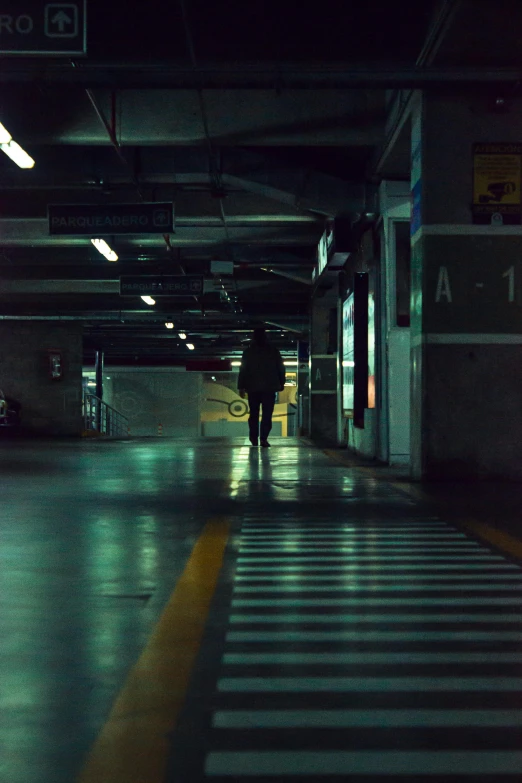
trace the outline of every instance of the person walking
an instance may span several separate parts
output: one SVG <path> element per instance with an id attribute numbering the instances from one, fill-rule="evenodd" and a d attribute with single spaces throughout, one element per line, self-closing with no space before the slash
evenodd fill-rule
<path id="1" fill-rule="evenodd" d="M 269 447 L 268 436 L 272 427 L 272 416 L 275 404 L 276 392 L 284 390 L 285 381 L 285 369 L 281 355 L 278 349 L 269 343 L 264 327 L 259 327 L 253 330 L 253 336 L 250 346 L 243 352 L 238 380 L 239 395 L 243 398 L 248 394 L 250 410 L 249 423 L 249 438 L 252 445 L 257 447 L 259 438 L 262 447 Z M 262 414 L 261 425 L 259 428 L 259 415 L 262 407 Z"/>

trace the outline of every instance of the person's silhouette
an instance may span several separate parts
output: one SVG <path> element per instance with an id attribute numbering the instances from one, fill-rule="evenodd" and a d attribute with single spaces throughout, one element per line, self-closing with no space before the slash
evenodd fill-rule
<path id="1" fill-rule="evenodd" d="M 285 369 L 281 355 L 277 348 L 269 343 L 264 327 L 259 327 L 254 330 L 251 344 L 243 353 L 238 381 L 239 394 L 243 398 L 248 394 L 250 410 L 249 423 L 249 439 L 253 446 L 258 446 L 259 435 L 262 447 L 269 447 L 268 436 L 272 427 L 272 417 L 277 392 L 284 390 L 285 378 Z M 259 428 L 259 414 L 262 407 L 262 414 L 261 425 Z"/>

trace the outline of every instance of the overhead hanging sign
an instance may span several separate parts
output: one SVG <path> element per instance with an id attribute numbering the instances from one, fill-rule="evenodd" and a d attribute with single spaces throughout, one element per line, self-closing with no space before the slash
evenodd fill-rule
<path id="1" fill-rule="evenodd" d="M 87 53 L 86 20 L 86 0 L 76 0 L 64 3 L 47 3 L 35 0 L 0 0 L 0 55 L 19 56 L 80 56 Z"/>
<path id="2" fill-rule="evenodd" d="M 49 234 L 54 235 L 85 235 L 93 237 L 100 237 L 105 235 L 126 234 L 137 234 L 168 233 L 173 231 L 173 203 L 153 203 L 92 205 L 77 205 L 61 204 L 48 206 Z"/>
<path id="3" fill-rule="evenodd" d="M 202 275 L 169 275 L 161 276 L 143 275 L 141 276 L 124 276 L 120 277 L 120 295 L 125 296 L 150 296 L 154 297 L 163 296 L 175 297 L 184 296 L 199 296 L 203 294 L 204 290 L 204 279 Z"/>
<path id="4" fill-rule="evenodd" d="M 477 224 L 520 224 L 522 212 L 521 199 L 522 143 L 476 143 L 473 148 L 473 222 Z"/>

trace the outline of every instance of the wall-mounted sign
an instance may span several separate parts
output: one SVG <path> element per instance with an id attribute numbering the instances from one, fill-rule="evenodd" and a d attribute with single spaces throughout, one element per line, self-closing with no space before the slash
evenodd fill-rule
<path id="1" fill-rule="evenodd" d="M 337 356 L 324 354 L 320 355 L 312 355 L 311 359 L 310 382 L 312 394 L 328 394 L 337 392 Z"/>
<path id="2" fill-rule="evenodd" d="M 352 418 L 354 407 L 354 369 L 355 365 L 354 344 L 354 297 L 353 293 L 343 302 L 342 319 L 342 397 L 343 414 L 347 417 Z"/>
<path id="3" fill-rule="evenodd" d="M 26 0 L 22 3 L 18 0 L 0 0 L 0 55 L 19 56 L 80 56 L 86 54 L 86 0 L 74 0 L 64 3 L 43 3 L 37 0 Z"/>
<path id="4" fill-rule="evenodd" d="M 522 144 L 514 143 L 478 143 L 473 146 L 473 222 L 479 224 L 491 224 L 496 225 L 521 223 L 521 192 Z"/>
<path id="5" fill-rule="evenodd" d="M 203 294 L 204 288 L 204 279 L 202 275 L 185 275 L 173 276 L 175 275 L 161 276 L 144 275 L 142 276 L 124 276 L 120 277 L 120 296 L 150 296 L 154 297 L 163 296 L 175 297 L 184 296 L 199 296 Z"/>
<path id="6" fill-rule="evenodd" d="M 48 206 L 49 231 L 50 235 L 84 235 L 95 237 L 106 235 L 168 233 L 173 231 L 173 203 L 160 203 L 120 204 L 94 205 L 72 205 L 64 204 Z"/>
<path id="7" fill-rule="evenodd" d="M 326 228 L 322 235 L 317 248 L 317 262 L 312 274 L 313 281 L 321 275 L 327 267 L 332 271 L 342 269 L 350 254 L 355 250 L 350 219 L 345 217 L 339 217 L 327 222 Z"/>

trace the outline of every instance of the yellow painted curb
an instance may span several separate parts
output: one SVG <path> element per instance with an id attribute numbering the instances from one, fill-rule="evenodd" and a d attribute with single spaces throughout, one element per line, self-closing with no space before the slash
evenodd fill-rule
<path id="1" fill-rule="evenodd" d="M 195 545 L 187 564 L 165 609 L 147 644 L 121 690 L 78 779 L 78 783 L 163 783 L 170 746 L 168 734 L 175 726 L 185 698 L 192 669 L 199 650 L 212 598 L 214 594 L 229 533 L 229 522 L 224 518 L 209 520 Z"/>

